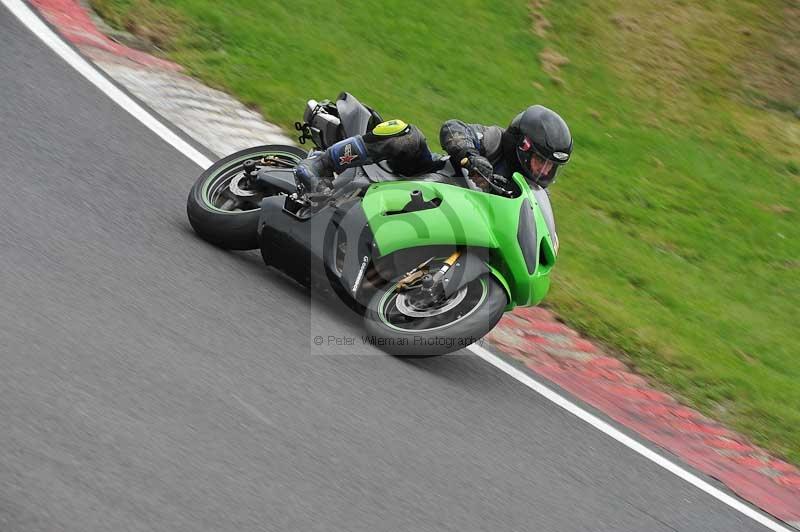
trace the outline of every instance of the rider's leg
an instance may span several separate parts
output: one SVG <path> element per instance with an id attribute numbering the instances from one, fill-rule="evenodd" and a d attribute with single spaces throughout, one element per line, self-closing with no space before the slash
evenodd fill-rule
<path id="1" fill-rule="evenodd" d="M 378 125 L 369 133 L 344 139 L 322 152 L 317 152 L 300 163 L 295 169 L 295 176 L 307 191 L 316 191 L 321 180 L 332 178 L 334 171 L 338 174 L 348 168 L 370 164 L 386 160 L 393 171 L 403 175 L 414 175 L 425 171 L 431 166 L 432 156 L 424 136 L 418 128 L 398 120 L 391 120 Z"/>
<path id="2" fill-rule="evenodd" d="M 364 141 L 372 158 L 377 161 L 386 160 L 393 172 L 406 176 L 413 176 L 427 171 L 431 166 L 433 159 L 425 137 L 415 125 L 408 125 L 399 120 L 393 120 L 379 125 L 371 132 L 364 135 Z M 388 127 L 383 127 L 387 124 L 394 124 Z"/>
<path id="3" fill-rule="evenodd" d="M 340 173 L 349 168 L 374 163 L 360 134 L 340 141 L 323 151 L 316 152 L 299 163 L 294 172 L 297 181 L 309 192 L 316 192 L 321 181 L 330 181 L 334 173 Z"/>

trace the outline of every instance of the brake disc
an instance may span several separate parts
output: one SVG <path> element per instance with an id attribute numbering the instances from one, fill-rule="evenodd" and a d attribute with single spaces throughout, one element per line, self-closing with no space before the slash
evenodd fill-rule
<path id="1" fill-rule="evenodd" d="M 467 286 L 464 286 L 455 294 L 446 300 L 442 301 L 440 305 L 426 308 L 420 308 L 414 305 L 413 299 L 405 294 L 398 294 L 395 301 L 395 305 L 400 312 L 405 315 L 418 318 L 436 316 L 444 313 L 455 307 L 465 299 L 467 291 Z"/>

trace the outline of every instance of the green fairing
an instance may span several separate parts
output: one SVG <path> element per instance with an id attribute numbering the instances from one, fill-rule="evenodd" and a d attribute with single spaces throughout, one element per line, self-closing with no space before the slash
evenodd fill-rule
<path id="1" fill-rule="evenodd" d="M 544 298 L 549 288 L 549 275 L 556 258 L 553 240 L 533 192 L 520 174 L 515 173 L 513 178 L 523 192 L 518 198 L 507 198 L 446 184 L 417 181 L 398 181 L 378 183 L 371 186 L 365 196 L 362 204 L 381 257 L 402 249 L 430 245 L 444 245 L 451 244 L 490 249 L 489 269 L 507 291 L 509 298 L 508 311 L 515 306 L 535 305 Z M 537 256 L 538 262 L 534 274 L 529 274 L 517 237 L 521 206 L 527 197 L 530 201 L 534 215 L 538 241 Z M 401 211 L 409 202 L 412 190 L 421 190 L 424 201 L 441 200 L 439 207 L 413 212 L 387 215 L 386 213 Z"/>

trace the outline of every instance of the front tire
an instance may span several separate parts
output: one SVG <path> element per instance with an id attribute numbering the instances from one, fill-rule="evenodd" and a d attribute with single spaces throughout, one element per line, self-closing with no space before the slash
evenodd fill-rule
<path id="1" fill-rule="evenodd" d="M 287 167 L 296 166 L 306 155 L 305 151 L 293 146 L 275 145 L 264 145 L 246 149 L 230 155 L 216 162 L 199 177 L 189 194 L 187 202 L 187 213 L 190 223 L 197 234 L 206 241 L 223 248 L 237 250 L 248 250 L 258 248 L 258 223 L 260 215 L 260 200 L 273 194 L 242 189 L 235 182 L 243 177 L 243 162 L 249 159 L 260 160 L 266 157 L 273 157 L 277 164 Z"/>
<path id="2" fill-rule="evenodd" d="M 508 300 L 504 289 L 493 277 L 486 275 L 472 281 L 445 301 L 438 303 L 438 307 L 419 309 L 415 308 L 409 292 L 397 292 L 397 283 L 391 283 L 374 295 L 367 308 L 365 320 L 370 342 L 392 354 L 400 356 L 436 356 L 462 349 L 486 335 L 501 319 Z"/>

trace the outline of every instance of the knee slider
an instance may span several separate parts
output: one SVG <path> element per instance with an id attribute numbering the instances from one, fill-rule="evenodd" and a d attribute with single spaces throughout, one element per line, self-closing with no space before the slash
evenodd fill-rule
<path id="1" fill-rule="evenodd" d="M 408 124 L 403 121 L 398 119 L 394 119 L 380 123 L 372 130 L 371 134 L 378 138 L 382 138 L 399 136 L 407 133 L 410 128 Z"/>

